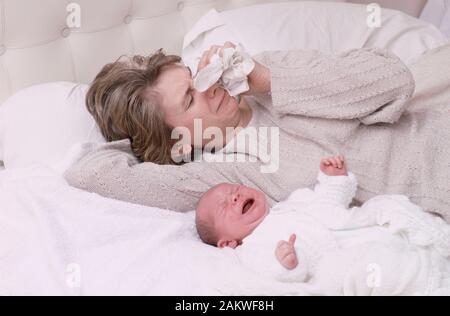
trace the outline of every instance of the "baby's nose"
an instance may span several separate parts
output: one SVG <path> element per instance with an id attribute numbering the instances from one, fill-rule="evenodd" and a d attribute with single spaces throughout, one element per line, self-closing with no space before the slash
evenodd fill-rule
<path id="1" fill-rule="evenodd" d="M 233 203 L 237 203 L 240 199 L 240 194 L 237 194 L 233 195 Z"/>

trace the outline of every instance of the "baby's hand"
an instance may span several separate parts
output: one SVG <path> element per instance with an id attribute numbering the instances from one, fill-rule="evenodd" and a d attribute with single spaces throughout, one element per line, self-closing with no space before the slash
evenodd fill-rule
<path id="1" fill-rule="evenodd" d="M 339 156 L 322 159 L 320 165 L 320 170 L 325 174 L 329 176 L 348 176 L 347 168 L 346 167 L 343 156 L 339 155 Z"/>
<path id="2" fill-rule="evenodd" d="M 284 241 L 283 240 L 278 243 L 275 253 L 277 259 L 283 267 L 284 267 L 289 270 L 292 270 L 297 267 L 298 263 L 298 259 L 296 254 L 295 247 L 294 247 L 296 239 L 296 235 L 294 233 L 290 238 L 288 242 Z"/>

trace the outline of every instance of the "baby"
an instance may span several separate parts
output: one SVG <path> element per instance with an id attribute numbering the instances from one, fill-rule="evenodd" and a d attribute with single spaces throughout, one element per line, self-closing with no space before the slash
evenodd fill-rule
<path id="1" fill-rule="evenodd" d="M 243 264 L 281 281 L 308 283 L 315 294 L 326 295 L 385 295 L 450 294 L 450 239 L 450 226 L 440 219 L 426 213 L 409 201 L 407 197 L 398 195 L 386 195 L 373 198 L 360 207 L 348 208 L 357 191 L 356 176 L 348 172 L 343 156 L 321 159 L 317 186 L 312 190 L 308 188 L 296 190 L 286 201 L 279 203 L 269 210 L 268 201 L 262 192 L 242 185 L 232 184 L 221 184 L 206 192 L 199 202 L 196 212 L 197 231 L 203 242 L 221 248 L 233 248 Z"/>

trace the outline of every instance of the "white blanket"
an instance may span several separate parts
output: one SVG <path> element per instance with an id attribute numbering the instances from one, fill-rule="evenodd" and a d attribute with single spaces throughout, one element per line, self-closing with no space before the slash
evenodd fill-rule
<path id="1" fill-rule="evenodd" d="M 294 287 L 267 278 L 263 278 L 240 265 L 233 251 L 222 251 L 202 244 L 196 234 L 192 213 L 183 214 L 130 204 L 108 199 L 72 188 L 56 173 L 40 166 L 21 170 L 8 170 L 0 173 L 0 295 L 223 295 L 307 295 L 299 286 Z"/>
<path id="2" fill-rule="evenodd" d="M 25 169 L 9 170 L 0 173 L 0 295 L 243 295 L 298 295 L 327 294 L 313 291 L 309 285 L 301 283 L 284 283 L 260 274 L 242 265 L 235 251 L 230 249 L 222 250 L 201 244 L 195 231 L 193 213 L 183 214 L 116 201 L 75 189 L 67 185 L 58 173 L 42 166 Z M 379 216 L 378 221 L 389 221 Z"/>

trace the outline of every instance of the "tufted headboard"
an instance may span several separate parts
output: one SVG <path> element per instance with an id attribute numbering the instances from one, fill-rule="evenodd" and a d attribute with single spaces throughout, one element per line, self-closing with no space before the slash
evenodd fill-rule
<path id="1" fill-rule="evenodd" d="M 116 60 L 120 55 L 148 54 L 162 47 L 169 53 L 180 54 L 184 35 L 202 15 L 214 7 L 219 11 L 257 4 L 283 1 L 279 0 L 0 0 L 0 103 L 17 90 L 39 83 L 55 81 L 68 81 L 89 83 L 104 64 Z M 69 27 L 75 25 L 78 12 L 81 24 L 79 28 Z M 76 3 L 74 11 L 68 11 L 70 3 Z"/>

